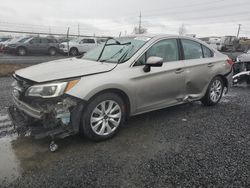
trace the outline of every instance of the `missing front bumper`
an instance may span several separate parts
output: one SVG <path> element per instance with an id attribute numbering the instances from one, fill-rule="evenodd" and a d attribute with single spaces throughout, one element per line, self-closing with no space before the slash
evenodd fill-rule
<path id="1" fill-rule="evenodd" d="M 28 132 L 37 139 L 43 138 L 49 136 L 53 138 L 64 138 L 71 135 L 75 134 L 79 132 L 79 123 L 77 115 L 79 113 L 78 108 L 83 105 L 77 105 L 77 102 L 68 97 L 62 99 L 62 102 L 58 102 L 55 104 L 49 104 L 46 109 L 37 109 L 19 100 L 14 96 L 14 105 L 8 108 L 9 114 L 11 118 L 13 124 L 18 133 L 22 133 L 19 135 L 24 135 Z"/>

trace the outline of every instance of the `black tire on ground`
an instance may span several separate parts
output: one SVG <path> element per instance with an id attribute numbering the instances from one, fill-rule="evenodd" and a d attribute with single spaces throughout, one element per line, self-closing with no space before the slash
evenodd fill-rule
<path id="1" fill-rule="evenodd" d="M 224 87 L 224 83 L 221 77 L 217 76 L 213 78 L 208 87 L 205 95 L 201 100 L 202 104 L 206 106 L 213 106 L 215 105 L 220 101 L 223 94 Z M 221 88 L 220 92 L 215 92 L 218 94 L 216 100 L 212 98 L 212 93 L 214 89 L 213 86 L 213 84 L 217 84 L 215 83 L 220 83 L 221 87 Z"/>
<path id="2" fill-rule="evenodd" d="M 79 55 L 79 52 L 77 48 L 74 47 L 70 49 L 70 54 L 71 56 L 75 56 Z"/>
<path id="3" fill-rule="evenodd" d="M 55 56 L 57 52 L 56 48 L 52 47 L 50 48 L 49 49 L 49 55 L 51 56 Z"/>
<path id="4" fill-rule="evenodd" d="M 114 136 L 118 133 L 123 124 L 124 124 L 126 116 L 125 104 L 123 100 L 117 94 L 113 93 L 104 93 L 97 96 L 89 102 L 84 111 L 82 116 L 80 128 L 80 133 L 84 136 L 93 141 L 101 141 L 112 138 Z M 94 111 L 104 101 L 113 101 L 120 107 L 121 117 L 118 125 L 114 131 L 107 135 L 100 135 L 96 133 L 93 129 L 91 125 L 91 118 L 95 115 Z M 102 129 L 103 123 L 101 123 L 98 127 L 99 130 Z M 112 122 L 108 122 L 109 126 L 112 127 L 113 126 Z M 108 132 L 107 126 L 104 130 Z M 110 103 L 104 103 L 107 104 L 106 108 L 108 108 L 108 104 Z M 106 120 L 104 119 L 103 118 L 102 122 Z M 117 110 L 116 112 L 114 111 L 113 113 L 117 113 Z M 111 113 L 110 111 L 110 115 L 112 115 L 112 111 Z"/>
<path id="5" fill-rule="evenodd" d="M 18 47 L 17 50 L 17 54 L 20 56 L 24 56 L 28 53 L 27 52 L 26 48 L 22 47 Z"/>

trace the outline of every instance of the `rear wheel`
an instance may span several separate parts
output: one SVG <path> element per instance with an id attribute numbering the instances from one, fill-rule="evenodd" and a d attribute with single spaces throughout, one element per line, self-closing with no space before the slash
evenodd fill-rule
<path id="1" fill-rule="evenodd" d="M 218 76 L 214 78 L 213 78 L 209 85 L 205 95 L 201 101 L 205 106 L 211 106 L 215 105 L 220 101 L 223 94 L 224 86 L 223 80 L 219 77 Z"/>
<path id="2" fill-rule="evenodd" d="M 53 56 L 56 55 L 57 52 L 55 48 L 50 48 L 49 51 L 49 55 Z"/>
<path id="3" fill-rule="evenodd" d="M 91 101 L 86 108 L 83 113 L 83 115 L 81 127 L 81 131 L 84 135 L 85 136 L 91 140 L 98 141 L 106 140 L 107 139 L 111 138 L 116 134 L 117 134 L 120 128 L 124 122 L 126 117 L 125 113 L 125 105 L 122 99 L 117 95 L 113 93 L 105 93 L 98 96 Z"/>

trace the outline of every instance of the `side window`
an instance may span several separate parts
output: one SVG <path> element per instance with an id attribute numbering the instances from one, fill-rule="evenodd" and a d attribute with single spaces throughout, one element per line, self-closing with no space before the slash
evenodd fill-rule
<path id="1" fill-rule="evenodd" d="M 202 45 L 204 57 L 205 58 L 213 57 L 214 55 L 212 51 L 208 48 L 206 46 Z"/>
<path id="2" fill-rule="evenodd" d="M 48 39 L 44 38 L 41 38 L 41 43 L 43 44 L 47 44 L 48 43 Z"/>
<path id="3" fill-rule="evenodd" d="M 40 38 L 33 38 L 31 41 L 32 44 L 36 44 L 40 43 Z"/>
<path id="4" fill-rule="evenodd" d="M 95 43 L 94 39 L 87 39 L 87 43 Z"/>
<path id="5" fill-rule="evenodd" d="M 147 59 L 152 56 L 155 56 L 163 58 L 164 62 L 176 61 L 179 60 L 179 56 L 178 49 L 177 40 L 175 39 L 166 39 L 168 40 L 163 40 L 155 44 L 144 54 L 143 54 L 135 64 L 135 66 L 142 65 L 144 65 L 145 64 Z"/>
<path id="6" fill-rule="evenodd" d="M 48 39 L 48 43 L 57 43 L 57 40 L 55 39 Z"/>
<path id="7" fill-rule="evenodd" d="M 181 39 L 184 53 L 184 57 L 186 60 L 193 59 L 198 59 L 203 58 L 203 55 L 201 45 L 200 43 L 190 40 L 186 39 Z"/>
<path id="8" fill-rule="evenodd" d="M 95 43 L 94 39 L 84 39 L 80 42 L 83 43 L 89 43 L 87 44 L 91 43 Z"/>

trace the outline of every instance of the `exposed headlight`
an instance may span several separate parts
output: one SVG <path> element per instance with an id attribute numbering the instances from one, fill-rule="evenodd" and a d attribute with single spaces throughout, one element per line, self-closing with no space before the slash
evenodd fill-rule
<path id="1" fill-rule="evenodd" d="M 38 97 L 47 98 L 51 98 L 60 96 L 65 93 L 65 92 L 69 90 L 76 85 L 79 80 L 75 80 L 67 82 L 54 83 L 46 84 L 36 85 L 32 86 L 27 90 L 25 95 L 28 96 Z"/>

